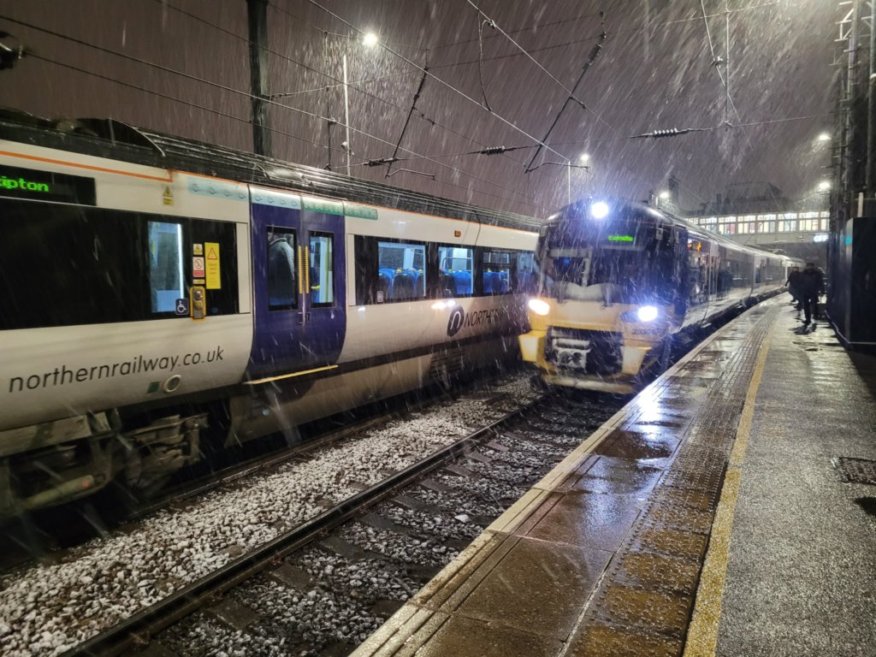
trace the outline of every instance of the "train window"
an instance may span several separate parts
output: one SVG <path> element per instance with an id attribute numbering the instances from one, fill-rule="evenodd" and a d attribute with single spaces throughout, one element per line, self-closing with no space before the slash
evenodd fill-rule
<path id="1" fill-rule="evenodd" d="M 221 256 L 220 273 L 213 289 L 207 289 L 208 315 L 237 313 L 238 301 L 235 223 L 185 219 L 83 206 L 0 199 L 0 230 L 5 237 L 0 242 L 0 296 L 4 303 L 0 316 L 0 330 L 138 321 L 174 317 L 175 299 L 185 296 L 191 283 L 193 244 L 213 243 Z"/>
<path id="2" fill-rule="evenodd" d="M 439 266 L 439 275 L 444 296 L 451 297 L 472 296 L 474 288 L 474 272 L 473 249 L 464 247 L 450 246 L 438 246 Z"/>
<path id="3" fill-rule="evenodd" d="M 486 250 L 482 253 L 481 282 L 481 289 L 484 295 L 496 295 L 509 293 L 512 289 L 512 283 L 511 276 L 513 260 L 512 254 L 507 251 L 500 251 Z"/>
<path id="4" fill-rule="evenodd" d="M 75 206 L 3 199 L 0 203 L 0 228 L 4 237 L 0 242 L 0 298 L 4 299 L 0 313 L 0 330 L 115 322 L 152 317 L 145 289 L 138 295 L 135 285 L 148 279 L 141 262 L 148 249 L 138 223 L 119 213 Z"/>
<path id="5" fill-rule="evenodd" d="M 310 275 L 309 277 L 311 305 L 315 307 L 331 306 L 334 302 L 333 255 L 333 234 L 311 232 L 309 237 L 310 251 L 309 260 Z"/>
<path id="6" fill-rule="evenodd" d="M 425 298 L 426 282 L 426 245 L 421 243 L 378 241 L 378 285 L 374 298 L 376 302 L 409 300 Z"/>
<path id="7" fill-rule="evenodd" d="M 177 299 L 184 297 L 183 244 L 183 227 L 177 223 L 148 221 L 149 279 L 152 313 L 174 313 Z"/>
<path id="8" fill-rule="evenodd" d="M 297 308 L 296 251 L 296 236 L 294 230 L 273 227 L 269 227 L 267 233 L 267 244 L 268 256 L 267 277 L 269 310 L 285 310 Z"/>

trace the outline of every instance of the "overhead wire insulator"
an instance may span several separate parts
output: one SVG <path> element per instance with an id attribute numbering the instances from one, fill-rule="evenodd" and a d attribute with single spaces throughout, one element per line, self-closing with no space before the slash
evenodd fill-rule
<path id="1" fill-rule="evenodd" d="M 686 134 L 693 132 L 700 132 L 705 131 L 708 129 L 692 128 L 680 129 L 674 128 L 669 129 L 661 129 L 655 130 L 630 137 L 633 139 L 640 139 L 649 138 L 656 139 L 676 136 Z"/>
<path id="2" fill-rule="evenodd" d="M 368 160 L 364 163 L 365 166 L 370 167 L 380 166 L 393 163 L 398 161 L 402 158 L 392 157 L 383 157 L 385 158 L 380 158 Z"/>

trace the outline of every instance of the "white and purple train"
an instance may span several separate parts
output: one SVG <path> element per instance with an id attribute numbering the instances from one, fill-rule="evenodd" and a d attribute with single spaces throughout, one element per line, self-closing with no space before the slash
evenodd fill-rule
<path id="1" fill-rule="evenodd" d="M 222 448 L 418 388 L 458 370 L 477 368 L 514 353 L 518 335 L 526 329 L 524 293 L 534 282 L 535 221 L 524 216 L 498 213 L 313 169 L 135 129 L 105 119 L 58 123 L 7 113 L 0 116 L 0 299 L 0 518 L 86 496 L 115 480 L 148 489 L 181 467 L 200 460 L 207 439 Z"/>

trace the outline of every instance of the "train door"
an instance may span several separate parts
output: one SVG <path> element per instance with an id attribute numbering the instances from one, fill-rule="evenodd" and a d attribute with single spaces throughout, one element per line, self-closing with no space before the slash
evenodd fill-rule
<path id="1" fill-rule="evenodd" d="M 250 379 L 272 377 L 289 378 L 321 368 L 330 368 L 335 364 L 342 348 L 345 331 L 345 250 L 343 207 L 341 203 L 303 198 L 290 194 L 252 189 L 252 224 L 255 314 L 255 334 L 248 372 Z"/>

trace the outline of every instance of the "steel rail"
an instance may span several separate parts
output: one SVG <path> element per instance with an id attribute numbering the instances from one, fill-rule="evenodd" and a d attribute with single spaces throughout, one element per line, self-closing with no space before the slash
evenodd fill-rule
<path id="1" fill-rule="evenodd" d="M 350 520 L 363 510 L 383 500 L 396 490 L 409 484 L 448 461 L 464 454 L 471 446 L 492 435 L 503 425 L 524 414 L 544 400 L 543 396 L 507 414 L 498 420 L 469 434 L 371 487 L 356 494 L 330 509 L 243 556 L 231 562 L 110 628 L 64 652 L 61 657 L 113 657 L 130 653 L 147 646 L 151 637 L 201 608 L 214 602 L 225 592 L 237 586 L 278 562 L 282 558 L 312 542 L 324 534 Z"/>

